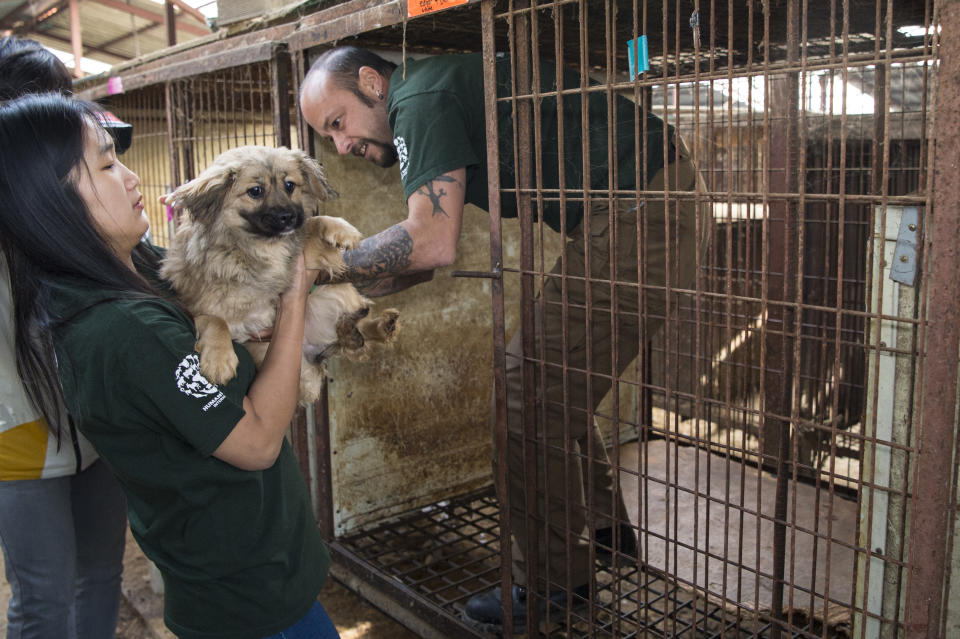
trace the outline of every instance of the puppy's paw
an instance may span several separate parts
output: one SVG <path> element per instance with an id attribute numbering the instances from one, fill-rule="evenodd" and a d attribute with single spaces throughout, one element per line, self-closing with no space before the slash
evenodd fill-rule
<path id="1" fill-rule="evenodd" d="M 325 367 L 321 364 L 314 364 L 304 361 L 302 364 L 299 386 L 298 401 L 300 405 L 307 406 L 315 402 L 321 397 L 324 381 Z"/>
<path id="2" fill-rule="evenodd" d="M 365 338 L 358 328 L 358 314 L 349 313 L 340 316 L 337 321 L 336 327 L 337 339 L 337 343 L 341 353 L 350 354 L 355 354 L 362 350 L 365 344 Z"/>
<path id="3" fill-rule="evenodd" d="M 205 378 L 212 383 L 219 385 L 227 382 L 235 377 L 239 360 L 232 346 L 228 348 L 206 345 L 198 341 L 196 346 L 200 356 L 200 369 Z"/>
<path id="4" fill-rule="evenodd" d="M 362 239 L 361 233 L 352 225 L 342 218 L 331 217 L 325 216 L 325 237 L 326 241 L 341 249 L 355 249 Z"/>
<path id="5" fill-rule="evenodd" d="M 395 340 L 400 327 L 398 310 L 392 308 L 384 310 L 379 316 L 364 318 L 357 323 L 357 327 L 365 339 L 372 342 L 390 343 Z"/>
<path id="6" fill-rule="evenodd" d="M 305 224 L 306 230 L 304 237 L 304 251 L 306 266 L 310 268 L 319 269 L 326 272 L 332 276 L 342 272 L 347 268 L 343 260 L 343 250 L 355 248 L 361 238 L 360 233 L 351 225 L 340 218 L 335 218 L 326 216 L 310 217 Z"/>
<path id="7" fill-rule="evenodd" d="M 199 355 L 201 372 L 207 380 L 214 384 L 221 384 L 227 382 L 235 376 L 239 360 L 234 350 L 228 326 L 222 318 L 210 315 L 198 315 L 195 319 L 198 337 L 195 347 Z"/>
<path id="8" fill-rule="evenodd" d="M 351 249 L 356 248 L 362 238 L 360 232 L 352 225 L 342 218 L 327 216 L 316 216 L 308 220 L 310 227 L 308 233 L 318 238 L 332 246 L 341 249 Z"/>

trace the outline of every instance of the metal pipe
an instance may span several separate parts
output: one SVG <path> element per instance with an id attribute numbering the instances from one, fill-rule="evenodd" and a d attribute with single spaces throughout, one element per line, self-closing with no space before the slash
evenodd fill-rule
<path id="1" fill-rule="evenodd" d="M 917 639 L 940 636 L 944 593 L 948 519 L 954 511 L 949 504 L 953 442 L 960 359 L 960 297 L 957 293 L 957 275 L 960 271 L 960 248 L 955 241 L 960 235 L 960 186 L 956 174 L 960 159 L 960 65 L 946 62 L 960 60 L 960 0 L 943 0 L 940 4 L 940 42 L 935 133 L 936 145 L 933 183 L 934 209 L 933 224 L 923 244 L 930 252 L 926 260 L 929 269 L 927 296 L 936 301 L 923 330 L 926 356 L 922 362 L 920 426 L 914 478 L 913 505 L 914 516 L 910 526 L 908 583 L 906 593 L 904 625 L 906 639 Z"/>
<path id="2" fill-rule="evenodd" d="M 512 633 L 513 606 L 512 601 L 512 554 L 511 545 L 512 527 L 510 523 L 511 503 L 508 485 L 509 474 L 507 448 L 508 444 L 505 363 L 506 345 L 504 303 L 504 288 L 502 276 L 491 280 L 493 315 L 494 434 L 497 459 L 497 472 L 494 479 L 499 497 L 500 565 L 500 583 L 505 636 L 510 637 Z M 497 113 L 497 90 L 494 9 L 496 0 L 484 0 L 481 6 L 481 25 L 488 184 L 488 206 L 491 244 L 490 265 L 492 274 L 502 270 L 502 236 L 499 167 L 499 135 Z"/>

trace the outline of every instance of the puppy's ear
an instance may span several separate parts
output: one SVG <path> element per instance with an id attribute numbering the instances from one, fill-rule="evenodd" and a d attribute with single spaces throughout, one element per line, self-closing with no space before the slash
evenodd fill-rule
<path id="1" fill-rule="evenodd" d="M 215 219 L 218 213 L 222 209 L 225 196 L 234 183 L 238 174 L 238 168 L 230 166 L 224 166 L 215 162 L 205 170 L 196 178 L 178 187 L 173 193 L 173 200 L 180 202 L 190 213 L 193 218 L 200 223 L 205 224 Z"/>
<path id="2" fill-rule="evenodd" d="M 294 150 L 293 152 L 297 157 L 306 180 L 308 189 L 319 201 L 326 201 L 334 199 L 338 197 L 338 193 L 328 185 L 323 167 L 320 163 L 302 151 L 298 150 Z"/>

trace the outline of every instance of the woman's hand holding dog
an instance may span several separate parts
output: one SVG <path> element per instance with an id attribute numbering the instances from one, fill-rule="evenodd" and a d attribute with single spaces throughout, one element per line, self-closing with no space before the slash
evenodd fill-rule
<path id="1" fill-rule="evenodd" d="M 305 264 L 304 256 L 301 252 L 296 264 L 292 282 L 290 287 L 281 297 L 280 303 L 278 306 L 278 312 L 282 312 L 281 309 L 283 305 L 283 297 L 289 295 L 309 295 L 313 286 L 314 282 L 321 271 L 314 269 L 306 269 Z M 259 332 L 256 336 L 256 341 L 271 341 L 275 329 L 272 327 Z"/>
<path id="2" fill-rule="evenodd" d="M 313 285 L 318 276 L 321 271 L 318 269 L 307 268 L 305 262 L 305 256 L 302 251 L 297 259 L 290 288 L 284 295 L 295 294 L 298 290 L 304 297 L 310 293 Z"/>

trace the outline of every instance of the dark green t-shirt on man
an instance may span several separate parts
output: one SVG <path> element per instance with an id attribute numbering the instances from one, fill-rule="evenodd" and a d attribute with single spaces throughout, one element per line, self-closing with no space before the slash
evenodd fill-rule
<path id="1" fill-rule="evenodd" d="M 199 373 L 193 322 L 174 306 L 163 301 L 111 299 L 110 293 L 64 284 L 54 296 L 58 316 L 70 319 L 57 331 L 56 348 L 60 376 L 68 408 L 81 430 L 115 474 L 127 495 L 130 526 L 136 540 L 163 574 L 165 623 L 180 639 L 256 639 L 280 632 L 302 618 L 313 605 L 327 574 L 330 560 L 313 516 L 309 495 L 295 458 L 286 440 L 274 466 L 261 472 L 244 471 L 211 456 L 244 414 L 241 404 L 256 370 L 247 351 L 235 344 L 240 363 L 237 376 L 226 385 L 213 386 Z"/>
<path id="2" fill-rule="evenodd" d="M 467 167 L 466 201 L 487 211 L 488 201 L 482 55 L 476 54 L 436 56 L 412 61 L 398 67 L 391 76 L 387 110 L 400 165 L 401 177 L 407 199 L 430 179 L 455 169 Z M 646 140 L 646 153 L 635 153 L 638 106 L 626 97 L 614 96 L 614 168 L 608 164 L 608 98 L 606 90 L 587 91 L 589 176 L 583 180 L 583 101 L 579 92 L 562 96 L 562 110 L 558 113 L 556 96 L 543 97 L 539 102 L 541 140 L 530 141 L 542 167 L 539 183 L 534 166 L 534 188 L 539 184 L 544 194 L 539 206 L 545 223 L 560 231 L 560 148 L 563 152 L 563 189 L 567 197 L 566 226 L 568 233 L 582 220 L 583 188 L 633 190 L 637 188 L 636 156 L 642 155 L 641 182 L 654 176 L 664 165 L 664 122 L 649 112 L 639 126 L 639 137 Z M 515 189 L 512 104 L 508 101 L 498 101 L 499 144 L 501 190 Z M 498 98 L 511 96 L 511 75 L 508 57 L 497 55 Z M 556 65 L 542 60 L 539 71 L 541 92 L 557 92 Z M 505 192 L 501 199 L 501 217 L 517 217 L 515 196 Z M 562 76 L 563 91 L 580 88 L 580 75 L 565 69 Z M 666 142 L 668 157 L 674 157 L 673 130 L 668 127 Z M 559 144 L 559 120 L 563 123 L 563 144 Z M 611 167 L 616 175 L 613 183 L 610 179 Z"/>

